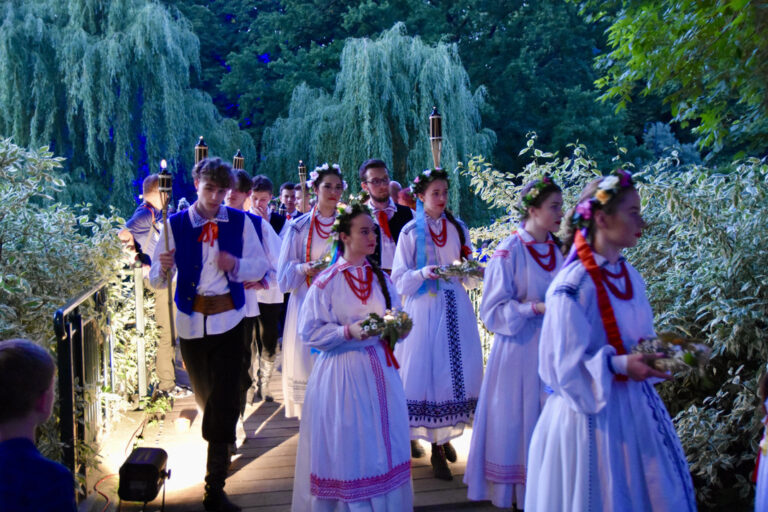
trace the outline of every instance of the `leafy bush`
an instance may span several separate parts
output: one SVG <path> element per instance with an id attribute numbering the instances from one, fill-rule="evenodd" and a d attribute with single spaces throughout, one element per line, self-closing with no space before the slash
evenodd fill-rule
<path id="1" fill-rule="evenodd" d="M 696 166 L 682 168 L 679 161 L 670 157 L 642 167 L 637 173 L 647 227 L 637 247 L 627 251 L 627 257 L 645 278 L 658 331 L 674 330 L 709 344 L 714 356 L 706 373 L 659 385 L 659 391 L 672 416 L 693 476 L 700 508 L 711 511 L 727 505 L 729 510 L 750 509 L 754 489 L 748 478 L 753 467 L 760 434 L 762 412 L 756 393 L 757 382 L 768 360 L 768 237 L 764 224 L 768 214 L 768 167 L 765 160 L 747 159 L 719 171 Z M 533 137 L 523 151 L 532 152 L 534 160 L 519 174 L 506 174 L 495 170 L 480 157 L 474 158 L 461 170 L 470 176 L 473 187 L 488 204 L 517 216 L 512 208 L 522 184 L 546 171 L 563 187 L 566 206 L 572 206 L 583 185 L 596 174 L 583 146 L 571 146 L 574 154 L 564 158 L 535 149 Z M 509 221 L 498 221 L 491 226 L 472 230 L 473 240 L 493 240 L 489 249 L 510 233 Z M 623 165 L 617 155 L 615 165 Z"/>
<path id="2" fill-rule="evenodd" d="M 114 337 L 115 349 L 113 364 L 116 371 L 116 390 L 104 389 L 99 397 L 88 397 L 93 400 L 100 399 L 113 411 L 127 406 L 126 398 L 133 398 L 137 379 L 135 315 L 131 270 L 125 264 L 115 229 L 125 221 L 116 215 L 93 215 L 90 206 L 67 206 L 53 201 L 52 196 L 63 187 L 64 183 L 57 174 L 62 162 L 45 148 L 27 151 L 7 140 L 0 140 L 0 339 L 20 337 L 32 339 L 55 353 L 56 341 L 52 323 L 54 312 L 75 296 L 102 281 L 108 281 L 107 305 L 110 321 L 101 325 L 102 331 Z M 38 444 L 45 455 L 56 459 L 60 457 L 56 410 L 53 418 L 41 428 Z M 150 316 L 153 302 L 145 300 L 145 317 L 149 318 L 146 335 L 149 340 L 157 333 Z M 87 444 L 80 447 L 80 459 L 92 462 L 98 448 Z M 154 361 L 154 344 L 147 344 L 147 361 Z M 85 308 L 93 307 L 87 302 Z"/>

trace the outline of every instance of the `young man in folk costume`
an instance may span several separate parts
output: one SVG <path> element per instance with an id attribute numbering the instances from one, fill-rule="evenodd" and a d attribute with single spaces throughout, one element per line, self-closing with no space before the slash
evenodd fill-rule
<path id="1" fill-rule="evenodd" d="M 254 222 L 258 220 L 262 227 L 262 241 L 264 249 L 270 259 L 270 267 L 269 278 L 260 282 L 246 283 L 246 288 L 258 304 L 259 315 L 255 323 L 255 337 L 250 352 L 250 375 L 254 383 L 247 396 L 250 402 L 260 400 L 272 401 L 273 397 L 268 385 L 274 369 L 283 304 L 283 295 L 279 288 L 277 280 L 277 267 L 282 241 L 278 234 L 284 227 L 286 218 L 270 209 L 269 204 L 272 198 L 273 184 L 266 176 L 258 175 L 250 181 L 252 208 L 248 214 Z"/>
<path id="2" fill-rule="evenodd" d="M 223 489 L 230 460 L 229 445 L 235 442 L 235 429 L 240 410 L 240 372 L 236 371 L 242 365 L 244 346 L 245 289 L 243 282 L 261 280 L 269 269 L 269 260 L 263 249 L 253 224 L 243 212 L 223 206 L 222 202 L 232 185 L 233 177 L 230 165 L 217 158 L 206 158 L 197 163 L 191 172 L 199 199 L 188 209 L 169 218 L 168 247 L 162 239 L 156 247 L 149 280 L 155 288 L 167 287 L 167 270 L 178 269 L 176 298 L 177 324 L 181 351 L 198 405 L 203 412 L 202 435 L 208 443 L 206 482 L 203 504 L 206 511 L 236 511 L 241 509 L 229 501 Z"/>
<path id="3" fill-rule="evenodd" d="M 143 179 L 142 190 L 143 202 L 137 208 L 132 216 L 118 235 L 122 242 L 136 253 L 136 259 L 141 262 L 144 268 L 144 277 L 148 276 L 152 255 L 157 244 L 162 215 L 162 202 L 159 191 L 159 182 L 157 174 L 152 174 Z M 181 393 L 182 389 L 176 389 L 174 365 L 175 361 L 174 346 L 175 340 L 171 340 L 171 331 L 170 322 L 173 321 L 168 306 L 168 297 L 169 289 L 155 290 L 155 317 L 158 327 L 159 334 L 156 358 L 156 371 L 159 382 L 158 386 L 160 393 L 177 395 Z"/>
<path id="4" fill-rule="evenodd" d="M 358 170 L 362 189 L 371 197 L 367 203 L 372 212 L 372 217 L 379 228 L 377 232 L 377 244 L 375 252 L 371 257 L 374 262 L 387 273 L 391 272 L 396 246 L 401 230 L 413 217 L 413 213 L 409 208 L 400 205 L 393 201 L 390 194 L 390 176 L 386 165 L 381 159 L 369 159 L 362 163 Z"/>
<path id="5" fill-rule="evenodd" d="M 274 335 L 268 338 L 274 342 L 265 346 L 264 339 L 265 325 L 271 325 L 271 319 L 275 317 L 273 304 L 263 301 L 264 294 L 269 294 L 270 290 L 275 290 L 278 297 L 282 297 L 277 284 L 277 262 L 281 245 L 281 241 L 270 225 L 258 216 L 246 211 L 247 216 L 253 224 L 265 253 L 269 260 L 270 267 L 263 280 L 244 283 L 246 298 L 245 352 L 241 386 L 241 415 L 244 414 L 245 406 L 252 401 L 262 399 L 262 389 L 267 389 L 272 370 L 277 340 L 277 326 L 274 327 Z M 234 170 L 235 185 L 228 193 L 225 201 L 227 206 L 242 211 L 251 192 L 252 182 L 251 177 L 243 170 Z M 267 393 L 263 398 L 272 401 L 271 394 Z"/>
<path id="6" fill-rule="evenodd" d="M 275 232 L 282 237 L 286 221 L 286 216 L 280 214 L 272 208 L 271 203 L 273 196 L 273 184 L 271 180 L 264 175 L 257 175 L 252 179 L 251 200 L 251 206 L 250 213 L 257 215 L 266 220 L 271 224 Z"/>
<path id="7" fill-rule="evenodd" d="M 297 198 L 296 200 L 298 186 L 291 182 L 285 182 L 280 186 L 279 193 L 279 198 L 280 202 L 285 208 L 284 214 L 286 221 L 294 220 L 304 214 L 297 209 Z"/>

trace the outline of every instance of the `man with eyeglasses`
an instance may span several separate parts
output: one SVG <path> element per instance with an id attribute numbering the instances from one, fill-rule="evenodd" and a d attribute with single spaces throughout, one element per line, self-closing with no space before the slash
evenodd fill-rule
<path id="1" fill-rule="evenodd" d="M 377 248 L 371 257 L 386 273 L 390 273 L 394 257 L 396 244 L 401 230 L 413 217 L 412 211 L 408 208 L 397 204 L 391 199 L 389 186 L 390 182 L 389 172 L 384 161 L 377 159 L 369 159 L 362 163 L 358 170 L 362 189 L 367 192 L 370 197 L 368 204 L 371 209 L 374 220 L 379 227 L 377 235 Z"/>

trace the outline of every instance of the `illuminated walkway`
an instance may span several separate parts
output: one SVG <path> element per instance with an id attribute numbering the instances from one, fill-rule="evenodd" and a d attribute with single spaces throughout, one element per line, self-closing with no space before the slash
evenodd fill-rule
<path id="1" fill-rule="evenodd" d="M 291 497 L 299 424 L 295 419 L 285 419 L 281 403 L 282 393 L 276 393 L 276 401 L 271 403 L 263 402 L 246 408 L 245 432 L 239 431 L 238 453 L 234 457 L 225 489 L 233 501 L 249 512 L 285 512 L 290 510 Z M 166 507 L 167 512 L 201 511 L 206 448 L 200 433 L 200 417 L 197 413 L 194 397 L 177 399 L 172 410 L 161 423 L 148 426 L 144 429 L 141 446 L 164 448 L 169 454 L 168 467 L 172 472 L 167 484 Z M 470 433 L 454 442 L 460 459 L 451 466 L 455 477 L 451 483 L 432 478 L 429 456 L 412 460 L 416 510 L 449 512 L 454 511 L 496 510 L 489 504 L 467 502 L 466 489 L 462 482 Z M 140 426 L 137 420 L 131 425 L 129 414 L 121 428 L 125 433 L 120 442 L 108 441 L 102 449 L 104 474 L 115 473 L 130 451 L 129 443 L 132 432 Z M 113 500 L 107 510 L 117 510 L 116 496 L 117 478 L 112 477 L 105 480 L 98 488 Z M 96 494 L 81 508 L 81 512 L 101 512 L 106 500 Z M 141 511 L 141 504 L 123 503 L 120 511 Z M 147 507 L 148 511 L 160 510 L 160 496 Z M 273 377 L 274 389 L 280 389 L 280 374 Z M 424 445 L 428 454 L 429 447 Z"/>

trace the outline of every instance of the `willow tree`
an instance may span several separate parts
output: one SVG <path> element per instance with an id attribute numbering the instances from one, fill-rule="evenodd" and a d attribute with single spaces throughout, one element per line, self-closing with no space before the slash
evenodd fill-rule
<path id="1" fill-rule="evenodd" d="M 189 169 L 193 158 L 192 148 L 198 135 L 205 134 L 212 151 L 229 156 L 240 148 L 247 158 L 256 158 L 251 138 L 240 131 L 235 121 L 222 119 L 214 107 L 209 96 L 190 87 L 190 74 L 199 70 L 199 43 L 186 20 L 174 9 L 169 9 L 149 0 L 73 0 L 66 2 L 51 0 L 11 0 L 2 4 L 0 36 L 0 132 L 24 146 L 51 146 L 54 152 L 67 158 L 65 169 L 71 178 L 64 197 L 72 201 L 92 201 L 98 206 L 115 205 L 127 210 L 133 203 L 133 195 L 141 178 L 156 167 L 160 158 L 167 158 L 175 169 Z"/>
<path id="2" fill-rule="evenodd" d="M 279 119 L 265 131 L 264 163 L 262 168 L 265 172 L 288 179 L 295 179 L 294 169 L 300 158 L 312 165 L 328 161 L 339 161 L 354 190 L 359 189 L 356 169 L 365 158 L 378 157 L 388 162 L 394 178 L 402 182 L 411 180 L 419 171 L 432 166 L 428 129 L 428 118 L 433 106 L 437 106 L 443 117 L 443 135 L 442 166 L 450 170 L 471 154 L 491 154 L 496 134 L 481 127 L 480 109 L 484 103 L 484 87 L 472 91 L 467 73 L 461 63 L 456 45 L 440 43 L 427 46 L 420 38 L 406 36 L 404 24 L 397 24 L 374 40 L 363 38 L 348 39 L 341 54 L 340 68 L 332 95 L 302 84 L 294 90 L 287 117 Z M 455 173 L 450 205 L 459 212 L 459 176 Z"/>

